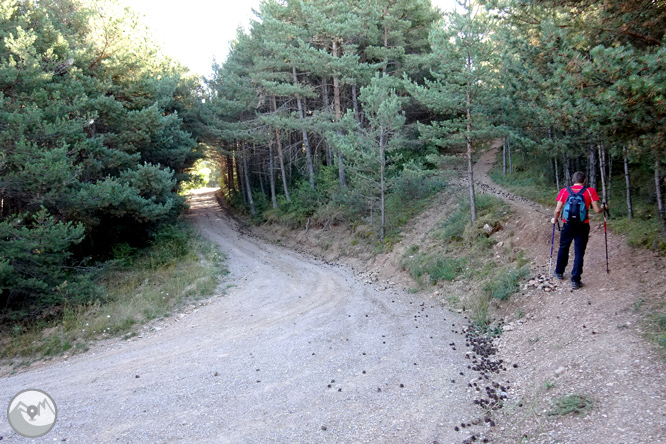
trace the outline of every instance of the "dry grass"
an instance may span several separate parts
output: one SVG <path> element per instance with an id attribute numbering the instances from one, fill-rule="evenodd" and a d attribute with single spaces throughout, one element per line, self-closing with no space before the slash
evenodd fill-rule
<path id="1" fill-rule="evenodd" d="M 110 267 L 96 282 L 105 289 L 103 299 L 86 305 L 63 307 L 60 316 L 47 322 L 36 322 L 31 325 L 17 324 L 10 328 L 10 333 L 0 341 L 0 357 L 4 363 L 13 366 L 27 365 L 37 360 L 59 355 L 87 350 L 91 341 L 124 335 L 128 337 L 134 334 L 138 326 L 151 320 L 168 317 L 188 301 L 209 297 L 215 293 L 221 278 L 227 274 L 224 257 L 218 248 L 205 242 L 190 227 L 182 226 L 175 241 L 171 236 L 165 236 L 148 249 L 120 265 Z M 181 250 L 174 255 L 174 248 Z"/>

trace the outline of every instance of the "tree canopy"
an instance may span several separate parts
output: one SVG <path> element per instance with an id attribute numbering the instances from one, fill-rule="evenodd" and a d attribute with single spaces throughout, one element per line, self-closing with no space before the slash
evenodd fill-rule
<path id="1" fill-rule="evenodd" d="M 80 0 L 37 1 L 1 0 L 0 5 L 0 234 L 0 299 L 2 305 L 29 302 L 39 295 L 51 293 L 66 282 L 85 257 L 101 258 L 108 254 L 115 243 L 144 243 L 154 226 L 174 219 L 182 209 L 184 201 L 176 192 L 185 171 L 198 157 L 196 111 L 200 90 L 196 79 L 187 75 L 186 69 L 164 56 L 132 10 L 114 1 Z"/>

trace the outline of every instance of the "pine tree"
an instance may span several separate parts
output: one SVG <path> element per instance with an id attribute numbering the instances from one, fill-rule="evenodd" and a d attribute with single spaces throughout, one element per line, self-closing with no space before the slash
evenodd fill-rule
<path id="1" fill-rule="evenodd" d="M 0 7 L 0 219 L 6 229 L 0 239 L 0 255 L 13 267 L 12 276 L 0 291 L 1 298 L 21 292 L 24 304 L 35 303 L 50 292 L 70 274 L 63 267 L 78 258 L 71 255 L 70 247 L 77 244 L 78 255 L 104 256 L 118 242 L 144 243 L 157 225 L 174 220 L 183 208 L 184 199 L 176 193 L 178 181 L 186 178 L 185 171 L 200 155 L 196 151 L 196 143 L 180 115 L 186 115 L 196 107 L 195 91 L 189 89 L 196 83 L 185 70 L 162 55 L 132 11 L 113 1 L 49 1 L 37 2 L 2 0 Z M 53 244 L 53 248 L 38 248 L 39 253 L 19 253 L 16 232 L 29 239 L 39 234 Z M 25 254 L 35 255 L 32 260 L 48 268 L 53 279 L 30 281 L 29 276 L 38 273 L 19 264 L 26 262 Z"/>
<path id="2" fill-rule="evenodd" d="M 348 112 L 343 122 L 350 127 L 346 137 L 341 138 L 338 142 L 348 160 L 348 168 L 354 175 L 355 185 L 373 202 L 378 199 L 381 216 L 380 229 L 380 240 L 384 241 L 386 233 L 386 197 L 390 187 L 388 171 L 390 165 L 388 154 L 400 149 L 405 118 L 402 108 L 404 99 L 399 98 L 395 90 L 390 87 L 392 80 L 386 75 L 381 76 L 377 75 L 371 80 L 371 84 L 360 89 L 360 99 L 363 104 L 368 123 L 367 127 L 351 129 L 358 125 L 352 111 Z"/>
<path id="3" fill-rule="evenodd" d="M 463 9 L 462 13 L 454 12 L 449 14 L 443 27 L 434 29 L 431 34 L 433 58 L 438 64 L 431 69 L 434 80 L 426 80 L 422 86 L 410 81 L 407 88 L 419 102 L 441 116 L 443 120 L 438 120 L 429 125 L 422 125 L 420 129 L 424 138 L 443 146 L 456 146 L 464 144 L 467 156 L 470 203 L 472 221 L 476 221 L 476 211 L 472 157 L 474 144 L 495 134 L 492 117 L 498 108 L 498 94 L 494 71 L 496 63 L 493 57 L 493 44 L 489 37 L 492 27 L 492 22 L 480 9 L 469 1 L 458 2 Z"/>

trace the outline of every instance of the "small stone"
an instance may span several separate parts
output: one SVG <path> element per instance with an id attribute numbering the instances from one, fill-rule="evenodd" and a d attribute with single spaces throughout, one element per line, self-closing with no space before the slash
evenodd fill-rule
<path id="1" fill-rule="evenodd" d="M 562 366 L 555 370 L 555 374 L 556 376 L 560 376 L 562 374 L 566 371 L 566 368 Z"/>

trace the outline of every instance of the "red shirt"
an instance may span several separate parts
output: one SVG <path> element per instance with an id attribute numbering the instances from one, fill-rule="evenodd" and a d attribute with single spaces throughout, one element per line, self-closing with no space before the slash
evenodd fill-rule
<path id="1" fill-rule="evenodd" d="M 585 202 L 586 207 L 589 215 L 589 209 L 591 202 L 600 200 L 597 191 L 593 188 L 587 188 L 583 194 Z M 558 194 L 557 201 L 565 203 L 569 195 L 567 188 L 563 188 Z M 581 190 L 582 186 L 575 185 L 571 187 L 572 191 L 577 192 Z M 589 217 L 583 222 L 585 223 L 589 223 Z M 563 219 L 565 223 L 567 221 Z"/>

